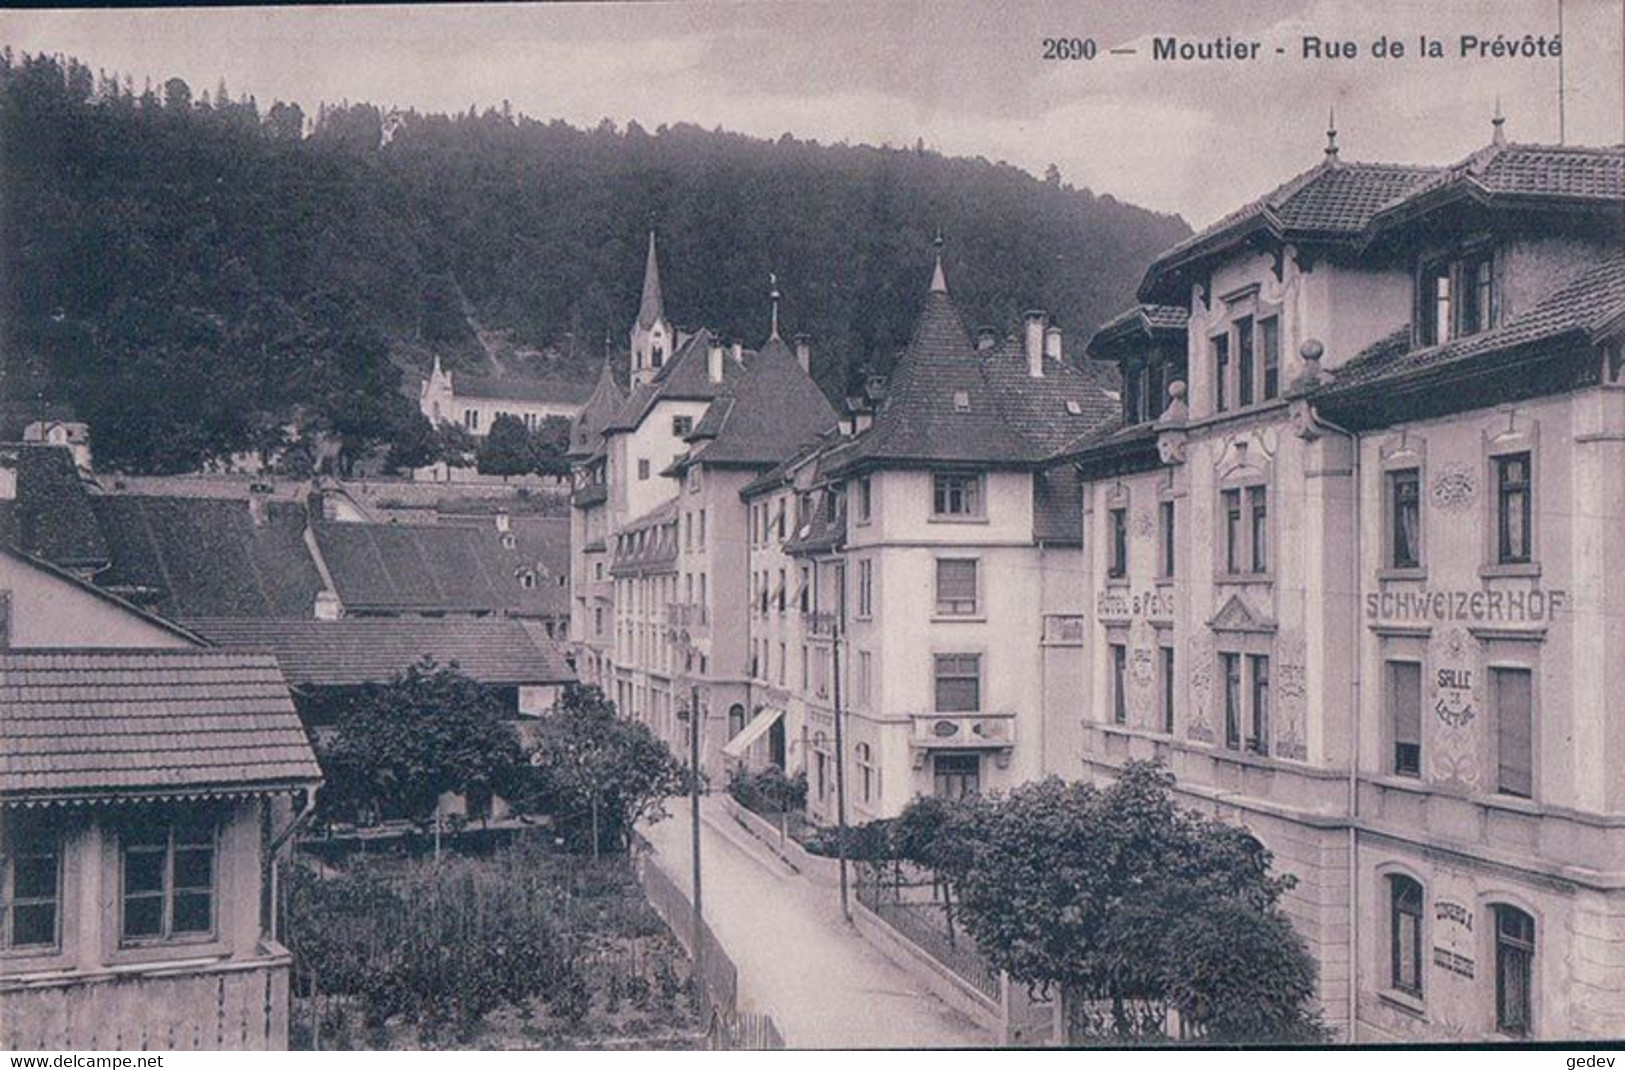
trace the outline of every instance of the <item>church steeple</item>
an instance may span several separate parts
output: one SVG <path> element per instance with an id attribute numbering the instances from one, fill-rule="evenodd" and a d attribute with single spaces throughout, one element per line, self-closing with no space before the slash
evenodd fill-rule
<path id="1" fill-rule="evenodd" d="M 672 353 L 674 345 L 674 335 L 664 310 L 657 255 L 655 232 L 651 230 L 649 235 L 642 291 L 637 319 L 630 330 L 630 381 L 635 384 L 652 380 Z"/>

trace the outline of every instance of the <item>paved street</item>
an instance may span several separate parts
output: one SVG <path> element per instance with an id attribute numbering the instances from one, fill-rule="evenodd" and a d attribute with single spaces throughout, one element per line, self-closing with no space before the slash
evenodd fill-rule
<path id="1" fill-rule="evenodd" d="M 739 969 L 741 999 L 755 1010 L 770 1013 L 788 1045 L 794 1048 L 987 1046 L 996 1042 L 988 1032 L 943 1003 L 868 943 L 842 919 L 836 894 L 800 877 L 760 848 L 743 830 L 732 829 L 721 811 L 721 798 L 706 798 L 702 820 L 703 897 L 707 920 Z M 661 867 L 686 890 L 690 881 L 690 828 L 686 801 L 678 814 L 644 830 Z"/>

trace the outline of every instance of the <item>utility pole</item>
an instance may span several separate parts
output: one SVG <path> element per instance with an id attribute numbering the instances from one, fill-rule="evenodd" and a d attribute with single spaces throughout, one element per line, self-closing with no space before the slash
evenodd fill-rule
<path id="1" fill-rule="evenodd" d="M 690 730 L 690 802 L 692 870 L 692 954 L 694 969 L 696 1009 L 704 1015 L 704 961 L 701 862 L 700 801 L 700 721 L 699 688 L 691 684 L 689 708 Z"/>
<path id="2" fill-rule="evenodd" d="M 847 832 L 845 755 L 841 690 L 840 646 L 844 619 L 845 599 L 844 568 L 838 564 L 836 568 L 837 585 L 836 606 L 831 628 L 832 642 L 834 740 L 836 752 L 837 854 L 838 860 L 840 899 L 843 916 L 851 922 L 847 857 Z"/>

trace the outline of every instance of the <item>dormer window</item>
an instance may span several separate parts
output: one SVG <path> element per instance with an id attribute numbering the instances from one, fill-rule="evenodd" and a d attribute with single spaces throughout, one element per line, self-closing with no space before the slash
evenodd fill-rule
<path id="1" fill-rule="evenodd" d="M 675 437 L 685 437 L 693 431 L 693 417 L 686 415 L 673 416 L 672 427 L 672 432 Z"/>
<path id="2" fill-rule="evenodd" d="M 1493 254 L 1482 250 L 1456 259 L 1429 262 L 1422 267 L 1418 281 L 1418 342 L 1423 345 L 1440 345 L 1459 337 L 1469 336 L 1493 328 L 1496 314 Z"/>
<path id="3" fill-rule="evenodd" d="M 962 390 L 955 390 L 953 396 L 955 411 L 960 413 L 969 412 L 971 409 L 970 397 L 968 391 Z"/>

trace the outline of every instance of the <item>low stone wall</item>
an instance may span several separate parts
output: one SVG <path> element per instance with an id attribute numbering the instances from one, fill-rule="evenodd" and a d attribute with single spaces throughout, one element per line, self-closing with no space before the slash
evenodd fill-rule
<path id="1" fill-rule="evenodd" d="M 723 796 L 724 809 L 732 820 L 792 869 L 816 883 L 831 888 L 839 887 L 839 863 L 837 859 L 812 854 L 768 819 L 742 806 L 731 797 Z"/>
<path id="2" fill-rule="evenodd" d="M 1002 1006 L 989 1000 L 855 899 L 851 903 L 855 926 L 863 937 L 889 959 L 915 977 L 934 995 L 999 1038 L 1006 1037 L 1006 1026 Z"/>

